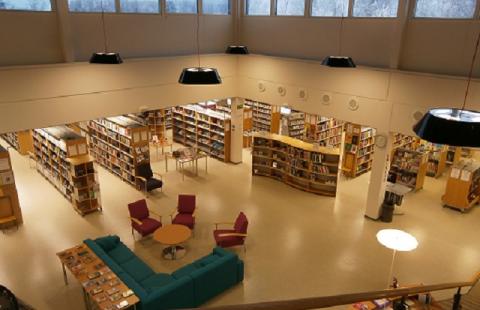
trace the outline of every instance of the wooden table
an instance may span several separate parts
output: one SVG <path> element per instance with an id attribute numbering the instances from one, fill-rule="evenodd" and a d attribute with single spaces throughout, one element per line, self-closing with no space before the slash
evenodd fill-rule
<path id="1" fill-rule="evenodd" d="M 158 161 L 159 155 L 159 147 L 161 147 L 162 155 L 164 154 L 164 148 L 166 147 L 170 147 L 170 152 L 173 152 L 173 143 L 168 141 L 169 140 L 161 140 L 163 141 L 151 142 L 156 149 L 156 157 Z"/>
<path id="2" fill-rule="evenodd" d="M 195 169 L 195 175 L 198 176 L 198 160 L 202 158 L 205 158 L 205 172 L 208 173 L 208 155 L 206 154 L 200 153 L 195 154 L 197 155 L 185 157 L 175 158 L 176 162 L 176 167 L 177 171 L 179 166 L 181 168 L 182 176 L 182 180 L 184 180 L 185 174 L 184 165 L 187 163 L 191 163 L 194 165 Z"/>
<path id="3" fill-rule="evenodd" d="M 65 284 L 68 285 L 68 279 L 66 269 L 68 269 L 82 285 L 84 300 L 87 309 L 111 310 L 116 309 L 124 309 L 131 308 L 135 309 L 140 300 L 116 275 L 103 262 L 85 243 L 58 253 L 57 254 L 62 264 L 64 280 Z M 118 304 L 128 302 L 124 307 L 119 308 Z"/>
<path id="4" fill-rule="evenodd" d="M 182 243 L 188 240 L 192 236 L 192 231 L 187 227 L 183 225 L 173 224 L 169 224 L 171 225 L 166 225 L 156 230 L 153 235 L 153 239 L 158 242 L 167 246 L 163 251 L 163 258 L 174 260 L 179 258 L 178 254 L 183 252 L 183 256 L 186 251 L 184 247 L 180 245 Z"/>

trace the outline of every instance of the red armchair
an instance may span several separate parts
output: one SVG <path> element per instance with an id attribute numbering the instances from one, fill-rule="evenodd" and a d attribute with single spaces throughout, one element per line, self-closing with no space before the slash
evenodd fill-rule
<path id="1" fill-rule="evenodd" d="M 247 235 L 248 222 L 247 218 L 243 212 L 240 212 L 236 219 L 235 223 L 215 223 L 215 229 L 213 233 L 217 245 L 223 248 L 237 246 L 244 246 L 244 251 L 246 251 L 245 242 Z M 218 225 L 223 225 L 225 224 L 233 225 L 233 229 L 218 229 Z"/>
<path id="2" fill-rule="evenodd" d="M 149 211 L 145 198 L 138 201 L 128 204 L 128 207 L 130 215 L 132 230 L 132 235 L 134 235 L 134 229 L 143 236 L 142 237 L 149 235 L 162 226 L 161 220 L 161 216 L 152 211 Z M 150 217 L 150 213 L 151 213 L 159 217 L 159 221 Z"/>
<path id="3" fill-rule="evenodd" d="M 177 224 L 186 226 L 193 230 L 195 223 L 196 199 L 196 195 L 188 195 L 182 194 L 178 196 L 178 202 L 177 209 L 170 215 L 172 219 L 172 224 Z"/>

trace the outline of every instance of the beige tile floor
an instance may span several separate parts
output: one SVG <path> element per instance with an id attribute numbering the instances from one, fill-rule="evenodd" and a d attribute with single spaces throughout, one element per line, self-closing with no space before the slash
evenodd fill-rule
<path id="1" fill-rule="evenodd" d="M 237 165 L 225 164 L 213 159 L 208 160 L 208 174 L 204 174 L 203 161 L 199 166 L 199 177 L 187 176 L 184 182 L 171 161 L 169 173 L 164 173 L 164 162 L 154 159 L 153 169 L 164 174 L 165 188 L 148 199 L 150 206 L 164 216 L 163 223 L 169 222 L 168 214 L 173 211 L 178 193 L 193 193 L 197 195 L 199 209 L 194 238 L 187 242 L 188 252 L 182 260 L 168 262 L 161 257 L 162 246 L 149 239 L 135 241 L 131 236 L 126 203 L 142 198 L 142 194 L 103 169 L 98 168 L 104 211 L 83 217 L 79 216 L 61 195 L 33 169 L 29 168 L 27 159 L 11 151 L 17 186 L 25 220 L 25 224 L 17 231 L 0 234 L 0 283 L 7 285 L 20 297 L 39 309 L 84 309 L 80 286 L 72 279 L 70 286 L 64 286 L 60 264 L 54 253 L 82 242 L 85 238 L 116 234 L 144 260 L 158 272 L 169 272 L 206 254 L 213 248 L 212 225 L 215 221 L 233 220 L 239 211 L 245 211 L 250 222 L 246 254 L 239 248 L 238 253 L 245 262 L 245 282 L 212 300 L 207 306 L 246 303 L 337 294 L 382 289 L 386 284 L 392 252 L 377 243 L 375 235 L 382 228 L 401 228 L 416 236 L 420 244 L 418 250 L 397 255 L 394 272 L 402 283 L 437 283 L 468 280 L 480 268 L 480 211 L 476 209 L 466 215 L 441 207 L 440 198 L 444 190 L 445 178 L 437 179 L 427 178 L 424 189 L 407 197 L 404 202 L 405 215 L 395 217 L 394 222 L 390 224 L 368 220 L 362 217 L 369 174 L 351 180 L 342 180 L 336 198 L 323 197 L 303 192 L 271 179 L 251 176 L 250 153 L 244 152 L 244 163 Z"/>

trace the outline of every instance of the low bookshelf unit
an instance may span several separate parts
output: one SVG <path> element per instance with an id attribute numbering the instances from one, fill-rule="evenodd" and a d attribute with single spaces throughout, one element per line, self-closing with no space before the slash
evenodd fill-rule
<path id="1" fill-rule="evenodd" d="M 468 210 L 480 202 L 480 165 L 476 162 L 472 160 L 461 160 L 452 166 L 445 190 L 445 194 L 442 197 L 442 201 L 444 205 L 464 212 Z"/>
<path id="2" fill-rule="evenodd" d="M 36 167 L 38 172 L 42 175 L 73 204 L 75 210 L 82 215 L 101 210 L 100 190 L 98 181 L 98 177 L 94 167 L 93 158 L 89 156 L 88 151 L 86 138 L 80 135 L 66 126 L 57 126 L 41 129 L 35 129 L 33 133 L 35 157 L 37 162 Z"/>
<path id="3" fill-rule="evenodd" d="M 336 196 L 338 178 L 340 154 L 339 150 L 335 149 L 316 146 L 294 138 L 268 133 L 256 133 L 253 138 L 252 161 L 252 174 L 255 176 L 267 176 L 283 182 L 299 189 L 321 195 L 330 196 Z"/>
<path id="4" fill-rule="evenodd" d="M 130 118 L 123 116 L 118 116 L 89 121 L 88 125 L 89 133 L 89 145 L 91 153 L 97 162 L 109 171 L 129 184 L 138 188 L 136 180 L 138 165 L 150 162 L 149 143 L 149 128 L 146 126 Z"/>
<path id="5" fill-rule="evenodd" d="M 8 144 L 16 150 L 22 155 L 26 155 L 30 152 L 34 153 L 33 152 L 33 139 L 31 130 L 27 130 L 23 131 L 6 133 L 0 135 Z"/>

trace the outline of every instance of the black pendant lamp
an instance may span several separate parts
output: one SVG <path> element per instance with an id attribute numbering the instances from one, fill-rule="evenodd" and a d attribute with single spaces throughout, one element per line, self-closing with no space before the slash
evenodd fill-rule
<path id="1" fill-rule="evenodd" d="M 480 112 L 471 110 L 466 110 L 465 107 L 468 97 L 474 66 L 478 51 L 480 42 L 480 31 L 479 33 L 471 64 L 462 109 L 454 108 L 437 108 L 429 110 L 413 128 L 414 131 L 420 138 L 433 143 L 464 147 L 480 147 Z"/>
<path id="2" fill-rule="evenodd" d="M 99 52 L 93 53 L 91 57 L 89 62 L 93 64 L 119 64 L 123 63 L 123 61 L 119 54 L 120 53 L 111 52 L 107 52 L 108 50 L 106 32 L 104 16 L 103 1 L 101 1 L 102 7 L 102 13 L 101 17 L 102 21 L 103 36 L 104 40 L 104 52 Z"/>
<path id="3" fill-rule="evenodd" d="M 355 68 L 356 66 L 352 58 L 350 57 L 344 56 L 326 56 L 322 62 L 322 65 L 338 68 Z M 341 55 L 342 49 L 342 39 L 343 27 L 344 17 L 343 13 L 344 11 L 342 6 L 342 14 L 340 27 L 339 34 L 339 47 L 338 45 L 339 54 Z"/>
<path id="4" fill-rule="evenodd" d="M 222 83 L 221 78 L 215 68 L 201 67 L 200 62 L 200 48 L 199 29 L 200 25 L 199 18 L 199 14 L 197 11 L 197 26 L 196 30 L 197 44 L 197 51 L 198 67 L 184 68 L 179 78 L 179 83 L 187 85 L 209 85 L 220 84 Z"/>
<path id="5" fill-rule="evenodd" d="M 233 54 L 244 55 L 249 54 L 249 52 L 247 46 L 241 45 L 231 45 L 227 47 L 226 52 L 228 54 Z"/>

